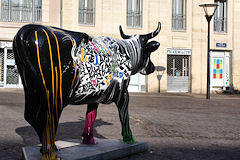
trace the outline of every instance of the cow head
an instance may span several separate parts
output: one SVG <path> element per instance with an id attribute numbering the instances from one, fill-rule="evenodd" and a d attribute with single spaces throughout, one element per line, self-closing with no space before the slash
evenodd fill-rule
<path id="1" fill-rule="evenodd" d="M 139 60 L 137 67 L 137 71 L 136 71 L 132 74 L 135 74 L 135 72 L 139 72 L 142 74 L 147 75 L 152 73 L 155 71 L 155 67 L 150 58 L 151 53 L 157 50 L 160 45 L 160 43 L 156 41 L 152 41 L 148 42 L 148 41 L 156 36 L 157 36 L 160 31 L 161 27 L 161 23 L 159 21 L 157 29 L 154 32 L 143 35 L 132 35 L 132 36 L 124 34 L 124 33 L 121 26 L 119 27 L 121 36 L 124 39 L 137 39 L 140 45 L 140 50 L 138 54 L 140 55 Z"/>

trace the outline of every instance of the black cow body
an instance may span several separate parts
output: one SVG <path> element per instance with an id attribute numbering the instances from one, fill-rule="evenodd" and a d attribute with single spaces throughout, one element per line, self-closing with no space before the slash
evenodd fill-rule
<path id="1" fill-rule="evenodd" d="M 27 25 L 21 28 L 14 39 L 13 46 L 16 63 L 23 83 L 25 94 L 25 119 L 33 126 L 37 133 L 42 144 L 42 148 L 43 158 L 50 159 L 54 154 L 54 141 L 59 119 L 63 108 L 70 104 L 88 104 L 88 108 L 83 136 L 83 143 L 95 144 L 93 137 L 92 128 L 96 115 L 96 111 L 99 103 L 107 104 L 115 102 L 118 108 L 122 128 L 123 142 L 133 143 L 134 139 L 129 125 L 128 106 L 129 97 L 127 89 L 131 74 L 139 72 L 146 74 L 151 74 L 154 70 L 154 66 L 150 60 L 150 53 L 154 51 L 159 47 L 159 43 L 155 41 L 147 43 L 148 39 L 152 38 L 158 34 L 160 30 L 160 22 L 158 28 L 154 33 L 146 35 L 128 36 L 123 33 L 120 27 L 121 36 L 127 40 L 118 40 L 108 37 L 104 37 L 92 38 L 84 33 L 68 31 L 53 27 L 47 27 L 39 25 Z"/>

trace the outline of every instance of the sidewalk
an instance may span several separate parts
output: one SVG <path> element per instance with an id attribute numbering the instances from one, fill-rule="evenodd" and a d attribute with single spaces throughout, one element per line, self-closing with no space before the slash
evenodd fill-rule
<path id="1" fill-rule="evenodd" d="M 160 160 L 226 160 L 240 160 L 240 95 L 211 95 L 211 100 L 206 100 L 204 95 L 184 93 L 177 94 L 175 93 L 130 93 L 130 99 L 129 110 L 131 127 L 136 140 L 147 141 L 149 145 L 149 152 L 129 157 L 124 158 L 124 160 L 143 160 L 147 159 Z M 31 145 L 35 145 L 39 143 L 37 135 L 34 131 L 23 118 L 24 112 L 24 95 L 22 90 L 16 89 L 7 90 L 5 89 L 0 89 L 0 159 L 18 159 L 21 155 L 21 147 Z M 56 139 L 58 140 L 71 139 L 80 139 L 84 124 L 86 105 L 80 106 L 69 106 L 64 109 L 61 117 Z M 100 105 L 98 111 L 97 120 L 96 120 L 94 133 L 97 138 L 102 138 L 121 139 L 121 128 L 117 110 L 115 104 L 109 105 Z"/>

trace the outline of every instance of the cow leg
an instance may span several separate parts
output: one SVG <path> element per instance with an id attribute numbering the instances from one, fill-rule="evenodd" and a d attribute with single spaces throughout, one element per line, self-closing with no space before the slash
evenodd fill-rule
<path id="1" fill-rule="evenodd" d="M 58 115 L 62 114 L 60 110 L 57 114 L 57 110 L 55 108 L 53 109 L 49 109 L 45 98 L 44 95 L 38 100 L 39 96 L 36 95 L 32 96 L 27 92 L 25 92 L 25 106 L 25 118 L 31 125 L 35 130 L 37 133 L 39 137 L 39 139 L 42 144 L 40 151 L 42 154 L 42 160 L 56 159 L 56 155 L 55 153 L 56 149 L 54 141 L 55 139 L 55 134 L 57 129 L 59 117 Z"/>
<path id="2" fill-rule="evenodd" d="M 55 137 L 59 121 L 59 117 L 57 115 L 56 117 L 56 112 L 53 110 L 52 114 L 47 111 L 47 116 L 46 123 L 42 131 L 42 150 L 41 148 L 42 156 L 42 160 L 56 159 L 56 153 L 54 152 L 58 151 L 58 150 L 55 144 Z"/>
<path id="3" fill-rule="evenodd" d="M 47 102 L 45 98 L 43 101 L 45 102 L 42 105 L 42 111 L 41 109 L 43 120 L 42 125 L 43 126 L 39 127 L 42 132 L 40 134 L 40 140 L 42 144 L 41 153 L 42 151 L 42 160 L 57 159 L 57 157 L 56 153 L 57 149 L 55 143 L 55 137 L 59 121 L 62 110 L 60 106 L 59 105 L 60 103 L 55 99 L 57 103 L 53 103 L 53 99 L 52 96 L 49 96 L 48 98 L 48 92 L 47 95 Z"/>
<path id="4" fill-rule="evenodd" d="M 86 117 L 84 129 L 83 134 L 82 133 L 83 138 L 82 143 L 85 144 L 96 144 L 96 143 L 93 136 L 93 128 L 94 122 L 96 118 L 97 113 L 98 103 L 90 103 L 92 104 L 88 104 L 87 107 Z"/>
<path id="5" fill-rule="evenodd" d="M 129 96 L 128 91 L 124 91 L 126 92 L 123 92 L 120 98 L 116 103 L 119 113 L 120 121 L 121 121 L 122 129 L 123 142 L 128 143 L 134 143 L 135 141 L 134 136 L 133 138 L 132 132 L 130 128 L 129 121 L 128 107 L 129 101 Z"/>
<path id="6" fill-rule="evenodd" d="M 48 115 L 49 119 L 47 120 L 46 125 L 43 131 L 42 144 L 42 159 L 40 160 L 56 159 L 55 146 L 55 142 L 54 144 L 55 138 L 55 132 L 54 125 L 51 121 L 50 115 Z"/>

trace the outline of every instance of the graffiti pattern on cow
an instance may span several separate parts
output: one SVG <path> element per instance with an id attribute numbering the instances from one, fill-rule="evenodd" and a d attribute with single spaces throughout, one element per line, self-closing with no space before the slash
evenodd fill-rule
<path id="1" fill-rule="evenodd" d="M 129 59 L 130 59 L 128 55 L 120 52 L 120 47 L 116 40 L 108 37 L 99 37 L 94 39 L 86 44 L 82 41 L 78 47 L 74 43 L 74 49 L 72 53 L 72 56 L 76 63 L 76 67 L 79 71 L 78 78 L 80 82 L 78 88 L 77 93 L 82 94 L 86 93 L 90 93 L 94 91 L 105 90 L 109 86 L 111 79 L 115 79 L 121 84 L 123 79 L 127 79 L 131 74 L 130 70 L 131 66 Z"/>

